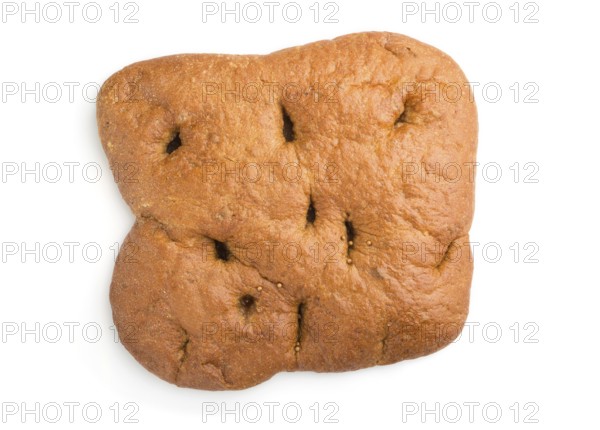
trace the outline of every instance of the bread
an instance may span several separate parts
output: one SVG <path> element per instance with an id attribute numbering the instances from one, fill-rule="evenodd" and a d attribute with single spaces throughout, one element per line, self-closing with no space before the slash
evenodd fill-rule
<path id="1" fill-rule="evenodd" d="M 123 345 L 143 366 L 160 377 L 179 386 L 210 390 L 239 389 L 253 386 L 282 371 L 336 372 L 393 363 L 431 353 L 450 343 L 460 331 L 468 313 L 472 265 L 468 234 L 474 209 L 474 182 L 467 172 L 475 159 L 477 135 L 476 109 L 464 74 L 450 57 L 432 47 L 400 34 L 374 32 L 353 34 L 264 55 L 177 55 L 134 63 L 110 77 L 101 88 L 97 104 L 97 120 L 102 144 L 111 166 L 135 166 L 136 177 L 117 181 L 121 193 L 137 218 L 116 261 L 110 293 L 114 319 Z"/>

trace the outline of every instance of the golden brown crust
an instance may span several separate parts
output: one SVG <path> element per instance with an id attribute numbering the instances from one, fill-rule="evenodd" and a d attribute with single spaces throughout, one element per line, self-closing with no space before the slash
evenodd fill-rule
<path id="1" fill-rule="evenodd" d="M 164 379 L 182 386 L 206 389 L 239 389 L 258 384 L 278 372 L 298 370 L 340 371 L 396 362 L 434 352 L 455 339 L 467 316 L 472 265 L 467 239 L 473 212 L 474 185 L 472 175 L 477 139 L 477 114 L 465 76 L 451 58 L 434 48 L 407 37 L 390 33 L 359 33 L 280 51 L 266 56 L 178 55 L 132 64 L 109 78 L 99 94 L 97 117 L 102 144 L 113 169 L 129 168 L 137 174 L 117 180 L 121 193 L 137 218 L 115 266 L 110 298 L 122 342 L 141 364 Z"/>

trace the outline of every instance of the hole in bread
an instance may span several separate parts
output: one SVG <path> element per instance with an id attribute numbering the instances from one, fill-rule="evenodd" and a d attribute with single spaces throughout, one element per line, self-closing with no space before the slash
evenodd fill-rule
<path id="1" fill-rule="evenodd" d="M 171 154 L 172 153 L 179 148 L 182 144 L 182 143 L 179 132 L 177 132 L 171 142 L 167 145 L 166 150 L 167 154 Z"/>
<path id="2" fill-rule="evenodd" d="M 305 310 L 305 304 L 306 303 L 302 302 L 298 304 L 297 311 L 297 317 L 298 321 L 296 337 L 296 345 L 299 345 L 301 341 L 302 333 L 302 327 Z"/>
<path id="3" fill-rule="evenodd" d="M 355 230 L 351 221 L 347 220 L 343 223 L 345 224 L 346 234 L 346 240 L 349 242 L 354 242 L 355 234 Z"/>
<path id="4" fill-rule="evenodd" d="M 228 247 L 227 247 L 226 243 L 218 241 L 219 240 L 214 240 L 215 249 L 217 258 L 224 261 L 228 261 L 230 257 L 231 253 Z"/>
<path id="5" fill-rule="evenodd" d="M 182 328 L 184 338 L 179 348 L 180 362 L 180 364 L 183 364 L 188 356 L 188 349 L 190 341 L 190 338 L 188 332 L 184 329 Z"/>
<path id="6" fill-rule="evenodd" d="M 246 314 L 255 309 L 256 305 L 256 299 L 252 295 L 248 294 L 242 296 L 239 300 L 240 306 L 244 312 Z"/>
<path id="7" fill-rule="evenodd" d="M 309 207 L 308 207 L 306 216 L 307 224 L 314 224 L 314 223 L 316 219 L 316 210 L 314 206 L 314 203 L 311 196 L 310 198 Z"/>
<path id="8" fill-rule="evenodd" d="M 408 123 L 407 119 L 408 115 L 408 108 L 405 107 L 404 111 L 402 112 L 396 120 L 394 124 L 394 127 L 397 127 L 401 125 L 401 124 Z"/>
<path id="9" fill-rule="evenodd" d="M 283 134 L 286 141 L 287 142 L 291 142 L 295 140 L 295 134 L 294 125 L 289 115 L 283 106 L 282 105 L 283 125 Z"/>
<path id="10" fill-rule="evenodd" d="M 355 230 L 353 225 L 352 222 L 347 219 L 346 219 L 344 223 L 346 231 L 347 251 L 347 257 L 348 257 L 346 261 L 348 264 L 352 264 L 352 260 L 350 257 L 350 251 L 353 249 L 354 245 L 355 234 Z"/>

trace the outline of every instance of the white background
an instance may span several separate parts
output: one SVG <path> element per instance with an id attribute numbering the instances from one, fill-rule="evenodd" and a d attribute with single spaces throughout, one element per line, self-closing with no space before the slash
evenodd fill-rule
<path id="1" fill-rule="evenodd" d="M 83 16 L 81 1 L 69 23 L 68 7 L 59 2 L 63 19 L 51 24 L 57 10 L 41 6 L 39 24 L 35 15 L 21 16 L 22 3 L 14 16 L 4 1 L 0 32 L 1 133 L 0 236 L 2 247 L 0 270 L 0 401 L 2 408 L 1 428 L 51 427 L 59 405 L 61 428 L 88 428 L 98 409 L 103 413 L 97 425 L 136 428 L 255 428 L 256 403 L 262 412 L 261 427 L 394 428 L 553 428 L 591 427 L 596 418 L 598 375 L 597 321 L 598 292 L 597 165 L 598 155 L 597 18 L 598 2 L 498 2 L 503 17 L 493 24 L 496 8 L 483 9 L 484 1 L 474 9 L 473 22 L 469 22 L 469 9 L 460 1 L 462 19 L 452 24 L 457 9 L 440 5 L 440 17 L 421 14 L 400 1 L 337 2 L 336 23 L 323 22 L 333 8 L 320 1 L 318 22 L 314 23 L 314 1 L 300 2 L 303 14 L 297 23 L 286 22 L 279 6 L 270 24 L 266 7 L 259 23 L 235 22 L 235 16 L 203 16 L 201 1 L 138 2 L 136 8 L 118 2 L 119 16 L 115 24 L 114 2 L 100 2 L 103 18 L 93 24 L 94 10 Z M 476 243 L 469 326 L 455 343 L 431 356 L 387 366 L 337 374 L 283 373 L 251 389 L 234 392 L 210 392 L 176 388 L 144 370 L 114 339 L 108 293 L 114 262 L 114 244 L 122 241 L 134 221 L 114 182 L 96 132 L 94 89 L 114 72 L 135 61 L 174 53 L 265 53 L 291 46 L 370 29 L 403 33 L 440 48 L 452 56 L 474 83 L 480 123 L 478 162 L 477 182 L 476 210 L 471 239 Z M 89 242 L 103 251 L 97 262 L 86 262 L 81 249 Z M 40 174 L 21 175 L 23 168 L 34 169 L 40 162 Z M 279 402 L 270 424 L 268 402 Z M 72 263 L 65 242 L 76 242 Z M 59 245 L 63 256 L 53 264 L 55 244 Z M 73 424 L 69 423 L 69 402 L 75 402 Z M 125 23 L 125 15 L 135 10 L 135 23 Z M 303 413 L 298 423 L 292 423 L 297 407 Z M 220 413 L 239 407 L 240 415 Z M 475 402 L 471 424 L 468 403 Z M 94 248 L 87 247 L 88 260 L 94 257 Z M 502 414 L 497 424 L 491 424 L 498 411 Z M 59 165 L 62 178 L 53 183 Z M 450 423 L 460 411 L 459 425 Z M 67 163 L 74 163 L 72 180 Z M 216 415 L 203 413 L 214 406 Z M 94 182 L 98 165 L 102 176 Z M 497 101 L 494 88 L 503 90 Z M 497 248 L 503 255 L 494 262 Z"/>

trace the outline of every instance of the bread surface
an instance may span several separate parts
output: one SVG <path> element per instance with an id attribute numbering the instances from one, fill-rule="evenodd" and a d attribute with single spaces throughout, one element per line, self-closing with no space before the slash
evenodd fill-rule
<path id="1" fill-rule="evenodd" d="M 322 372 L 345 371 L 401 361 L 431 353 L 450 343 L 460 331 L 468 313 L 472 263 L 468 242 L 474 204 L 473 169 L 477 140 L 476 108 L 465 76 L 449 55 L 408 37 L 391 33 L 358 33 L 263 55 L 175 55 L 132 64 L 110 77 L 102 87 L 96 108 L 100 138 L 122 195 L 137 219 L 125 240 L 115 266 L 109 297 L 121 342 L 142 365 L 160 377 L 179 386 L 213 390 L 246 388 L 265 381 L 278 372 L 303 370 Z"/>

